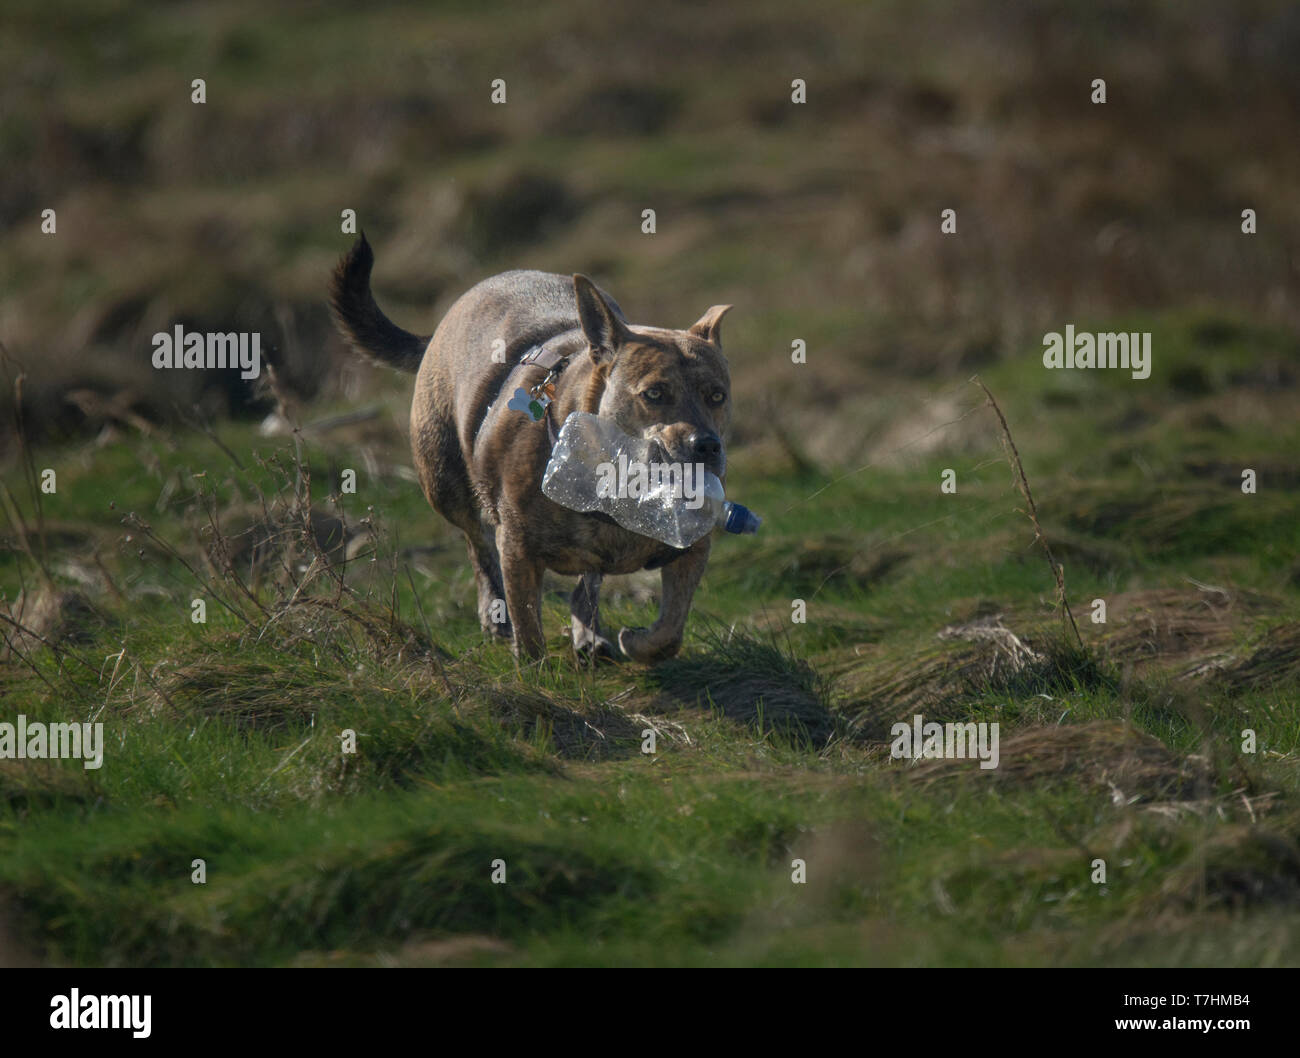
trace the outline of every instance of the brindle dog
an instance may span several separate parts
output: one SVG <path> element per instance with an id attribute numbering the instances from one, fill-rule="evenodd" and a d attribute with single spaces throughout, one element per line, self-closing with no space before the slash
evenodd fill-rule
<path id="1" fill-rule="evenodd" d="M 431 339 L 404 332 L 381 313 L 370 291 L 373 252 L 363 235 L 338 264 L 329 292 L 336 325 L 355 350 L 390 367 L 417 373 L 411 416 L 411 437 L 415 467 L 429 504 L 464 532 L 477 577 L 479 618 L 486 633 L 512 637 L 516 655 L 538 657 L 546 652 L 540 612 L 543 570 L 580 575 L 571 597 L 571 642 L 580 655 L 622 655 L 646 663 L 671 657 L 679 650 L 690 605 L 710 554 L 709 536 L 683 551 L 622 528 L 605 515 L 574 512 L 552 502 L 539 489 L 557 428 L 572 411 L 583 410 L 611 420 L 628 435 L 653 441 L 666 463 L 701 464 L 725 480 L 724 436 L 731 417 L 729 372 L 720 344 L 720 322 L 730 306 L 714 306 L 686 331 L 629 324 L 618 304 L 583 275 L 568 277 L 534 271 L 509 271 L 479 283 L 455 302 Z M 658 619 L 648 628 L 622 628 L 615 645 L 601 633 L 597 599 L 603 575 L 661 567 L 662 595 Z M 530 389 L 550 376 L 556 392 L 546 420 L 536 421 L 506 404 L 517 388 Z"/>

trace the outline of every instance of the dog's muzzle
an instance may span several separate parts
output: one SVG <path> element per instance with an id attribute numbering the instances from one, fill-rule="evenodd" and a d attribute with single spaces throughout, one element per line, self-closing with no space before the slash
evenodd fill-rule
<path id="1" fill-rule="evenodd" d="M 726 457 L 722 441 L 716 434 L 708 431 L 701 431 L 692 435 L 688 441 L 692 454 L 692 461 L 702 464 L 715 475 L 721 478 L 725 472 Z"/>

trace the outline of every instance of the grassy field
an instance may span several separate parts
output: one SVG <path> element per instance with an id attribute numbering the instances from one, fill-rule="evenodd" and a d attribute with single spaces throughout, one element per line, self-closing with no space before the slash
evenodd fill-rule
<path id="1" fill-rule="evenodd" d="M 43 545 L 61 602 L 47 609 L 72 632 L 55 651 L 20 639 L 23 661 L 6 667 L 5 704 L 33 719 L 104 722 L 105 766 L 6 761 L 1 771 L 0 882 L 7 896 L 9 942 L 67 964 L 499 963 L 1278 964 L 1300 959 L 1296 792 L 1300 505 L 1275 462 L 1300 439 L 1255 425 L 1272 394 L 1234 389 L 1190 400 L 1099 448 L 1090 406 L 1047 390 L 1007 406 L 1048 541 L 1063 563 L 1084 649 L 1063 634 L 1052 580 L 980 391 L 968 385 L 951 394 L 969 438 L 959 453 L 940 445 L 904 469 L 873 467 L 835 478 L 800 469 L 792 455 L 755 445 L 735 461 L 729 489 L 768 518 L 758 538 L 719 540 L 680 658 L 657 667 L 581 666 L 564 650 L 565 584 L 547 595 L 551 658 L 519 668 L 502 645 L 482 643 L 461 545 L 402 473 L 401 386 L 370 423 L 303 432 L 301 479 L 293 440 L 239 426 L 53 452 L 60 489 L 24 514 L 32 556 L 8 555 L 3 574 L 38 596 Z M 888 724 L 919 712 L 931 720 L 998 720 L 1003 738 L 998 770 L 889 759 Z M 605 621 L 640 625 L 652 616 L 652 575 L 616 581 Z M 1229 436 L 1235 461 L 1215 479 L 1185 470 L 1202 440 Z M 357 495 L 337 495 L 338 472 L 361 455 Z M 1137 421 L 1126 387 L 1111 399 L 1106 418 Z M 1259 493 L 1241 493 L 1236 463 L 1258 469 Z M 957 494 L 939 491 L 942 469 L 957 470 Z M 191 883 L 193 859 L 207 861 L 207 884 Z M 207 623 L 192 623 L 192 599 L 206 599 Z M 791 621 L 792 599 L 807 601 L 807 623 Z M 1107 600 L 1106 624 L 1090 620 L 1094 598 Z M 1257 752 L 1240 752 L 1244 728 L 1257 732 Z M 356 754 L 340 752 L 343 730 L 356 731 Z M 1008 636 L 974 634 L 993 617 Z M 794 859 L 806 862 L 806 884 L 791 882 Z M 494 860 L 506 863 L 506 884 L 490 882 Z M 1096 858 L 1106 860 L 1106 884 L 1091 881 Z M 644 731 L 657 731 L 655 753 L 642 753 Z"/>
<path id="2" fill-rule="evenodd" d="M 1295 290 L 1298 23 L 1283 3 L 675 4 L 667 14 L 571 0 L 557 5 L 194 5 L 70 4 L 65 26 L 42 4 L 15 2 L 0 47 L 10 105 L 0 114 L 1 340 L 0 720 L 103 723 L 104 765 L 0 759 L 0 965 L 1294 965 L 1300 962 L 1300 305 Z M 423 333 L 474 280 L 512 266 L 592 274 L 638 322 L 685 327 L 711 304 L 734 302 L 725 335 L 736 408 L 727 493 L 765 517 L 758 537 L 717 539 L 679 657 L 656 667 L 579 664 L 566 646 L 568 581 L 547 580 L 548 659 L 523 666 L 480 634 L 464 542 L 427 507 L 409 467 L 410 380 L 351 363 L 331 333 L 323 296 L 351 207 L 377 250 L 376 296 L 395 321 Z M 149 334 L 174 327 L 261 331 L 282 387 L 245 389 L 201 373 L 152 371 Z M 1065 327 L 1152 332 L 1152 375 L 1043 369 L 1042 334 Z M 1000 724 L 1000 766 L 890 758 L 890 725 L 914 717 Z M 601 617 L 613 629 L 654 619 L 658 575 L 607 580 Z M 1004 412 L 1038 510 L 1039 536 L 977 376 Z M 1064 617 L 1047 549 L 1059 560 L 1078 635 Z M 789 105 L 791 77 L 809 79 L 808 107 Z M 939 234 L 939 210 L 958 209 L 958 235 Z M 507 79 L 511 103 L 493 108 L 488 85 Z M 1097 76 L 1110 84 L 1105 108 L 1087 102 Z M 1244 207 L 1260 211 L 1258 235 L 1240 233 Z M 45 206 L 58 207 L 58 235 L 40 233 Z M 207 78 L 208 103 L 189 102 L 193 77 Z M 645 207 L 660 217 L 653 239 L 638 230 Z"/>

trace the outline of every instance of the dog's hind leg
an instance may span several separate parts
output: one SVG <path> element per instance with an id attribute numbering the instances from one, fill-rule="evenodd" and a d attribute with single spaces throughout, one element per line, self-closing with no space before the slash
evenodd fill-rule
<path id="1" fill-rule="evenodd" d="M 580 578 L 570 598 L 572 639 L 575 651 L 580 658 L 615 657 L 618 653 L 613 643 L 601 633 L 599 618 L 599 594 L 602 578 L 600 573 L 586 573 Z"/>
<path id="2" fill-rule="evenodd" d="M 512 631 L 493 528 L 485 523 L 469 478 L 456 429 L 453 409 L 439 402 L 436 392 L 422 395 L 419 381 L 412 411 L 412 444 L 415 464 L 423 491 L 431 506 L 464 533 L 470 560 L 474 570 L 477 590 L 477 609 L 481 627 L 485 635 L 510 639 Z"/>
<path id="3" fill-rule="evenodd" d="M 474 567 L 478 599 L 477 609 L 481 627 L 485 634 L 501 638 L 510 638 L 513 634 L 493 529 L 486 525 L 481 525 L 477 537 L 468 530 L 465 531 L 470 560 Z"/>

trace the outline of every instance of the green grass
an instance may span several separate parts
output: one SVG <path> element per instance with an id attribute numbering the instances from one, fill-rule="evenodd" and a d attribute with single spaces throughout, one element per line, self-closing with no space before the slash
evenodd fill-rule
<path id="1" fill-rule="evenodd" d="M 1300 592 L 1280 575 L 1295 553 L 1296 495 L 1269 487 L 1250 497 L 1175 467 L 1157 489 L 1138 471 L 1082 461 L 1072 449 L 1090 418 L 1009 375 L 989 383 L 1002 393 L 1047 534 L 1061 555 L 1085 649 L 1064 645 L 1050 574 L 1000 455 L 990 412 L 975 447 L 851 474 L 800 471 L 761 448 L 734 452 L 728 489 L 767 517 L 758 538 L 718 540 L 681 656 L 657 667 L 580 666 L 563 650 L 563 581 L 546 595 L 550 658 L 519 667 L 503 645 L 481 641 L 462 545 L 399 474 L 361 475 L 357 496 L 334 496 L 338 469 L 356 462 L 346 437 L 307 444 L 314 509 L 381 526 L 378 544 L 345 567 L 346 592 L 319 574 L 288 610 L 271 562 L 252 599 L 204 566 L 206 503 L 231 535 L 266 503 L 282 515 L 293 494 L 293 444 L 229 423 L 216 434 L 243 466 L 198 432 L 44 451 L 35 462 L 58 468 L 59 491 L 41 502 L 55 581 L 92 592 L 96 610 L 59 655 L 42 648 L 0 670 L 6 716 L 105 723 L 105 764 L 0 762 L 0 881 L 11 932 L 53 964 L 198 965 L 463 961 L 499 964 L 1157 964 L 1184 960 L 1262 964 L 1300 961 L 1294 761 L 1300 745 L 1294 634 Z M 931 719 L 999 722 L 1003 740 L 1075 730 L 1095 740 L 1087 752 L 1004 749 L 1002 779 L 934 783 L 888 754 L 887 724 L 918 711 Z M 1120 723 L 1155 737 L 1167 773 L 1199 768 L 1196 792 L 1131 786 L 1104 725 Z M 1045 660 L 1018 671 L 989 670 L 977 640 L 936 638 L 941 629 L 995 613 Z M 604 619 L 615 628 L 653 617 L 634 577 L 608 583 Z M 0 568 L 8 599 L 37 576 L 12 527 Z M 1178 678 L 1191 662 L 1217 657 L 1228 667 L 1196 680 Z M 1177 412 L 1150 425 L 1149 466 Z M 1088 620 L 1093 597 L 1120 608 L 1104 627 Z M 396 434 L 380 448 L 384 466 L 404 461 Z M 957 495 L 938 489 L 943 468 L 958 469 Z M 191 599 L 207 600 L 207 624 L 190 622 Z M 1258 753 L 1239 752 L 1245 727 L 1256 731 Z M 19 495 L 38 555 L 35 509 Z M 807 601 L 807 623 L 791 622 L 791 601 Z M 1091 882 L 1094 858 L 1107 861 L 1106 884 Z M 191 882 L 194 859 L 206 861 L 206 884 Z M 656 753 L 641 752 L 646 728 L 656 729 Z M 356 754 L 340 752 L 346 730 L 356 732 Z M 506 884 L 491 882 L 494 861 L 505 861 Z M 1054 433 L 1031 432 L 1048 414 Z"/>

